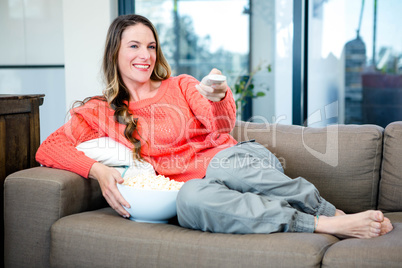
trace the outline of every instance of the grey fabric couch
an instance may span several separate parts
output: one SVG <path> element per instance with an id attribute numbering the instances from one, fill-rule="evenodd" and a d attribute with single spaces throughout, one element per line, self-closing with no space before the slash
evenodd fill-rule
<path id="1" fill-rule="evenodd" d="M 315 184 L 325 198 L 347 213 L 353 213 L 371 209 L 380 209 L 393 221 L 394 230 L 385 236 L 371 239 L 339 239 L 330 235 L 302 233 L 285 233 L 245 235 L 212 233 L 191 230 L 180 227 L 173 221 L 168 224 L 139 223 L 127 220 L 117 215 L 104 201 L 97 181 L 84 179 L 70 172 L 42 167 L 25 170 L 10 175 L 5 182 L 5 267 L 227 267 L 402 267 L 402 122 L 391 123 L 386 129 L 372 125 L 334 125 L 323 128 L 307 128 L 296 126 L 238 122 L 232 134 L 238 141 L 255 139 L 275 153 L 283 165 L 286 174 L 292 177 L 302 176 Z"/>

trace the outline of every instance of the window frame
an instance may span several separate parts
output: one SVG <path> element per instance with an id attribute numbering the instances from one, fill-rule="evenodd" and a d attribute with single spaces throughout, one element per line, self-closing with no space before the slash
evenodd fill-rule
<path id="1" fill-rule="evenodd" d="M 308 102 L 308 20 L 309 0 L 293 0 L 293 23 L 294 27 L 293 40 L 293 61 L 292 98 L 292 125 L 302 125 L 307 126 Z"/>

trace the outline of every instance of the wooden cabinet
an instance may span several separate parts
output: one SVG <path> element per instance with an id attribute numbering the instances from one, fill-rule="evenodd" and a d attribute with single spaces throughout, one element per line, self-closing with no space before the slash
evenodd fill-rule
<path id="1" fill-rule="evenodd" d="M 0 174 L 1 186 L 0 197 L 1 195 L 0 207 L 2 216 L 1 221 L 1 240 L 4 244 L 4 223 L 3 219 L 4 197 L 4 179 L 11 173 L 39 165 L 35 160 L 35 154 L 40 144 L 39 106 L 43 104 L 44 95 L 6 95 L 0 94 Z"/>

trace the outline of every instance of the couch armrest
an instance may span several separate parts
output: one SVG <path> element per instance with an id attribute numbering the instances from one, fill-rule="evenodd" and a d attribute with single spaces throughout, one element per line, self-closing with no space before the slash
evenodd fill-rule
<path id="1" fill-rule="evenodd" d="M 49 267 L 50 235 L 50 228 L 54 222 L 63 217 L 68 215 L 99 208 L 106 205 L 97 180 L 85 179 L 76 174 L 67 171 L 43 167 L 37 167 L 24 170 L 11 174 L 6 178 L 4 186 L 4 217 L 5 239 L 5 260 L 6 267 Z"/>

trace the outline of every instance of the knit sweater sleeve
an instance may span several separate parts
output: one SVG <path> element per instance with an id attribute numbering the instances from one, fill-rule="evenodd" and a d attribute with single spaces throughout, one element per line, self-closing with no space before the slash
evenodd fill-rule
<path id="1" fill-rule="evenodd" d="M 228 88 L 225 96 L 220 102 L 214 102 L 210 101 L 201 95 L 195 87 L 200 82 L 191 76 L 183 75 L 180 80 L 180 86 L 191 109 L 196 117 L 205 127 L 207 129 L 212 132 L 225 133 L 229 133 L 234 127 L 236 119 L 236 108 L 233 95 L 229 87 Z"/>
<path id="2" fill-rule="evenodd" d="M 41 164 L 45 166 L 67 170 L 78 174 L 88 179 L 89 172 L 92 166 L 96 161 L 88 157 L 82 152 L 77 150 L 76 146 L 82 142 L 99 137 L 104 136 L 104 133 L 100 133 L 99 129 L 92 128 L 88 121 L 84 119 L 84 117 L 78 113 L 72 113 L 71 119 L 65 124 L 49 136 L 40 146 L 36 154 L 36 160 Z M 92 113 L 96 110 L 89 109 L 84 110 L 92 116 L 97 116 Z"/>

